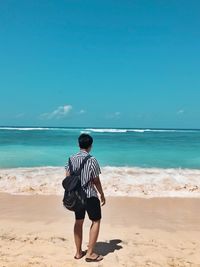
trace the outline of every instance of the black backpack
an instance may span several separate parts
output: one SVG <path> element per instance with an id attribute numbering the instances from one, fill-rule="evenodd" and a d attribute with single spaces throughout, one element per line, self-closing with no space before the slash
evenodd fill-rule
<path id="1" fill-rule="evenodd" d="M 69 165 L 70 175 L 65 178 L 62 182 L 62 185 L 65 190 L 64 192 L 63 203 L 64 207 L 71 211 L 78 211 L 82 209 L 86 206 L 87 195 L 83 189 L 87 186 L 90 181 L 90 180 L 83 186 L 81 186 L 81 172 L 84 166 L 87 161 L 91 156 L 90 154 L 83 159 L 79 169 L 74 172 L 70 158 L 69 159 Z"/>

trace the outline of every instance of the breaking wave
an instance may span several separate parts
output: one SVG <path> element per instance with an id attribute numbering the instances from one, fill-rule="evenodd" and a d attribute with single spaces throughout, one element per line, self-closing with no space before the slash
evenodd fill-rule
<path id="1" fill-rule="evenodd" d="M 108 166 L 102 168 L 102 173 L 101 178 L 103 187 L 106 195 L 109 196 L 125 196 L 148 197 L 200 197 L 200 170 L 194 169 L 172 169 L 150 168 L 128 167 L 114 167 Z M 63 167 L 36 167 L 32 168 L 22 168 L 0 169 L 0 192 L 5 192 L 15 194 L 44 194 L 63 195 L 63 189 L 61 184 L 64 177 L 65 171 Z"/>
<path id="2" fill-rule="evenodd" d="M 88 131 L 100 133 L 120 133 L 137 132 L 141 133 L 148 132 L 196 132 L 199 130 L 191 130 L 187 129 L 189 130 L 175 129 L 112 129 L 108 128 L 103 129 L 97 128 L 87 128 L 89 129 L 85 129 Z"/>
<path id="3" fill-rule="evenodd" d="M 56 127 L 0 127 L 0 130 L 5 130 L 24 131 L 49 131 L 47 130 L 56 131 L 78 131 L 82 133 L 88 133 L 92 132 L 99 133 L 126 133 L 135 132 L 139 133 L 150 132 L 197 132 L 200 130 L 184 129 L 131 129 L 127 128 L 122 129 L 118 128 L 74 128 Z"/>

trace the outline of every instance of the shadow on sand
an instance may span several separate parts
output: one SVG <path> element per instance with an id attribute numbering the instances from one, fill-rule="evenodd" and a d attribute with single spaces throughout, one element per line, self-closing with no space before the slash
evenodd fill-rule
<path id="1" fill-rule="evenodd" d="M 109 255 L 107 254 L 112 253 L 116 251 L 114 250 L 119 250 L 123 248 L 121 245 L 117 245 L 123 241 L 119 239 L 114 239 L 112 240 L 111 240 L 107 242 L 97 242 L 95 247 L 95 251 L 96 253 L 101 255 L 104 256 Z"/>

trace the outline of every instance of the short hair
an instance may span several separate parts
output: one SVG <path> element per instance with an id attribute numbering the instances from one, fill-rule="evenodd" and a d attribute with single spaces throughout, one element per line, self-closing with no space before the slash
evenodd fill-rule
<path id="1" fill-rule="evenodd" d="M 91 146 L 93 142 L 93 138 L 88 134 L 84 134 L 84 133 L 80 135 L 78 139 L 79 145 L 80 148 L 83 149 L 88 149 L 90 146 L 91 148 Z"/>

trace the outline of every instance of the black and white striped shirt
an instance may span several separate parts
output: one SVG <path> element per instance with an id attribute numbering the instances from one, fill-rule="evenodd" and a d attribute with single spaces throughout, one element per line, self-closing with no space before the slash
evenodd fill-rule
<path id="1" fill-rule="evenodd" d="M 100 167 L 97 160 L 93 157 L 92 157 L 88 159 L 84 166 L 84 167 L 81 172 L 81 184 L 83 187 L 88 181 L 90 181 L 85 189 L 84 187 L 83 188 L 87 195 L 87 198 L 96 197 L 98 197 L 97 191 L 93 183 L 93 179 L 97 177 L 98 177 L 101 172 Z M 85 151 L 81 150 L 76 154 L 71 156 L 70 159 L 73 167 L 73 171 L 74 171 L 80 168 L 80 166 L 84 158 L 90 154 Z M 69 173 L 69 166 L 68 161 L 65 166 L 65 168 Z"/>

